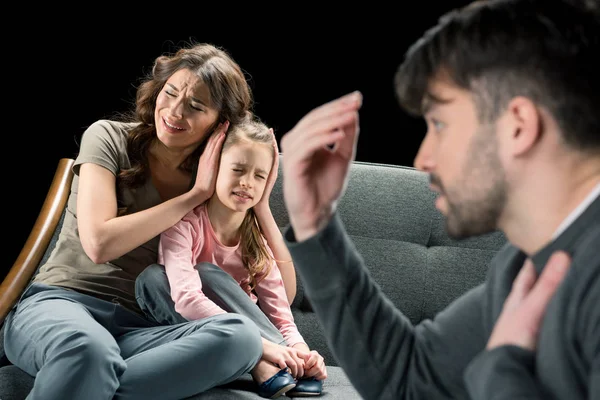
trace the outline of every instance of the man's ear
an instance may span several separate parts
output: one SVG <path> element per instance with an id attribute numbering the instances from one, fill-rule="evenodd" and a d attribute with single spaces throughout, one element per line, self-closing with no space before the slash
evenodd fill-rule
<path id="1" fill-rule="evenodd" d="M 540 110 L 532 100 L 526 97 L 519 96 L 512 99 L 509 103 L 507 109 L 508 118 L 507 123 L 507 128 L 511 130 L 510 136 L 508 138 L 508 147 L 513 156 L 519 156 L 524 154 L 531 150 L 541 138 L 543 131 L 542 117 Z"/>

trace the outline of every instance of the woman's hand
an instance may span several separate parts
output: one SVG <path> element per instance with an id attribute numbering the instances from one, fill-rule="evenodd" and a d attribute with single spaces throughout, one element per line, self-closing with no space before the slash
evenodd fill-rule
<path id="1" fill-rule="evenodd" d="M 270 213 L 269 203 L 269 199 L 273 188 L 276 182 L 278 176 L 279 160 L 279 153 L 277 141 L 272 128 L 271 127 L 270 131 L 273 136 L 273 162 L 272 167 L 269 174 L 262 197 L 257 204 L 253 207 L 258 219 L 263 215 L 268 215 L 264 213 Z"/>
<path id="2" fill-rule="evenodd" d="M 226 133 L 230 123 L 226 121 L 219 125 L 213 134 L 209 137 L 205 148 L 199 160 L 196 178 L 193 189 L 197 193 L 200 200 L 199 204 L 203 202 L 212 196 L 215 190 L 221 152 Z"/>

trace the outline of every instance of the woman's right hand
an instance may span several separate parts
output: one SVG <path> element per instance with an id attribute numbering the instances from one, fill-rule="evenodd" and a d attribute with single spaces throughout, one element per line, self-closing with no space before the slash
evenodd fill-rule
<path id="1" fill-rule="evenodd" d="M 220 155 L 227 130 L 229 126 L 229 120 L 221 123 L 208 139 L 206 146 L 199 160 L 195 183 L 193 189 L 203 201 L 211 197 L 215 190 L 219 166 Z"/>
<path id="2" fill-rule="evenodd" d="M 300 350 L 290 347 L 277 344 L 264 339 L 263 340 L 263 359 L 272 363 L 280 368 L 289 368 L 291 374 L 294 378 L 298 378 L 304 376 L 304 361 L 309 355 Z"/>

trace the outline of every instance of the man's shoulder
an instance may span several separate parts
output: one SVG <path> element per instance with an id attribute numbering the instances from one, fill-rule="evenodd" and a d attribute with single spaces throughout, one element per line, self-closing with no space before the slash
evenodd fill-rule
<path id="1" fill-rule="evenodd" d="M 490 272 L 498 272 L 504 270 L 512 265 L 517 261 L 523 262 L 525 257 L 524 253 L 520 249 L 509 242 L 507 242 L 502 246 L 491 260 Z"/>
<path id="2" fill-rule="evenodd" d="M 589 266 L 588 268 L 592 268 L 596 270 L 600 270 L 600 222 L 596 222 L 588 228 L 582 236 L 580 241 L 575 247 L 572 256 L 573 262 L 585 264 Z"/>
<path id="3" fill-rule="evenodd" d="M 487 283 L 489 287 L 502 287 L 504 290 L 512 285 L 512 282 L 518 273 L 526 259 L 526 254 L 516 246 L 509 242 L 506 242 L 491 260 L 487 276 Z"/>

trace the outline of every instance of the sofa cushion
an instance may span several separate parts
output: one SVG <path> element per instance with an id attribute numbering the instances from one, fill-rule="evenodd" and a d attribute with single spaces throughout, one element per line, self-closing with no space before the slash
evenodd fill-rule
<path id="1" fill-rule="evenodd" d="M 432 317 L 469 289 L 484 281 L 490 260 L 506 242 L 504 235 L 498 231 L 477 237 L 461 240 L 455 240 L 449 237 L 445 229 L 445 219 L 434 206 L 435 193 L 430 190 L 428 174 L 409 167 L 360 162 L 353 162 L 346 191 L 338 206 L 338 211 L 348 233 L 362 257 L 371 275 L 391 302 L 415 324 Z M 328 365 L 338 365 L 323 337 L 321 328 L 304 293 L 302 282 L 298 279 L 297 295 L 292 305 L 295 321 L 310 347 L 320 352 L 328 361 Z M 289 222 L 283 201 L 281 181 L 279 180 L 273 190 L 271 201 L 273 213 L 282 230 Z"/>
<path id="2" fill-rule="evenodd" d="M 356 162 L 352 165 L 347 189 L 337 208 L 348 232 L 371 274 L 386 296 L 414 323 L 430 318 L 467 290 L 483 281 L 486 275 L 489 261 L 506 241 L 500 231 L 460 241 L 449 238 L 445 230 L 443 217 L 434 207 L 435 194 L 428 189 L 428 175 L 409 167 Z M 348 381 L 328 347 L 320 325 L 303 290 L 302 282 L 298 278 L 297 295 L 292 305 L 295 320 L 310 348 L 318 351 L 326 360 L 329 376 L 324 386 L 323 399 L 356 399 L 360 398 Z M 14 366 L 0 367 L 0 399 L 22 399 L 32 386 L 33 378 Z M 223 388 L 217 388 L 195 397 L 199 399 L 222 399 L 259 398 L 253 391 L 251 378 L 247 376 Z M 281 170 L 270 200 L 272 211 L 278 225 L 283 231 L 289 222 L 282 195 L 282 174 Z M 55 236 L 43 260 L 45 260 L 55 244 Z M 3 351 L 0 340 L 0 363 Z"/>
<path id="3" fill-rule="evenodd" d="M 0 399 L 5 400 L 21 400 L 26 398 L 33 386 L 34 378 L 29 375 L 14 365 L 9 365 L 0 368 Z"/>
<path id="4" fill-rule="evenodd" d="M 256 393 L 255 386 L 250 375 L 246 375 L 231 383 L 220 387 L 214 388 L 206 392 L 189 398 L 189 399 L 200 400 L 218 399 L 219 400 L 252 399 L 256 400 L 261 398 Z M 339 367 L 328 367 L 328 379 L 324 382 L 322 395 L 317 398 L 321 399 L 342 400 L 359 399 L 361 398 L 356 389 L 352 386 L 343 370 Z"/>

